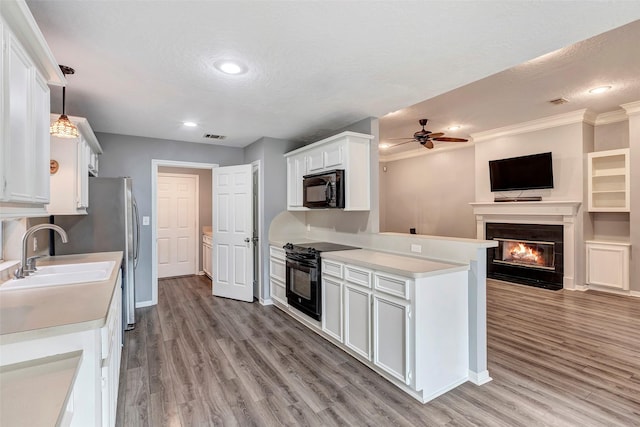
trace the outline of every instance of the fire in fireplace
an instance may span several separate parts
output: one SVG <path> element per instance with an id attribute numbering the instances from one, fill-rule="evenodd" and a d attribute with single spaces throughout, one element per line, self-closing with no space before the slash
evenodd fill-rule
<path id="1" fill-rule="evenodd" d="M 556 290 L 563 289 L 563 225 L 555 225 L 523 224 L 501 223 L 486 223 L 486 239 L 498 241 L 498 247 L 489 249 L 487 260 L 487 277 L 523 284 Z"/>

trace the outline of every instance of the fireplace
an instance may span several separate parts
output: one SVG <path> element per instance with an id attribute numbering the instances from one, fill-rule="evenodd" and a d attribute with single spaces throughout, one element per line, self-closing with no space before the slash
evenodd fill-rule
<path id="1" fill-rule="evenodd" d="M 488 249 L 487 262 L 487 277 L 554 290 L 563 289 L 563 225 L 501 223 L 495 223 L 487 222 L 485 233 L 487 240 L 494 240 L 498 242 L 498 247 Z"/>

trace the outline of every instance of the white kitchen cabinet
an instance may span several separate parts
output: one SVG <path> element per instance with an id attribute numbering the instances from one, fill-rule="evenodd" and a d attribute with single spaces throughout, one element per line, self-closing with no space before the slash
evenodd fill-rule
<path id="1" fill-rule="evenodd" d="M 385 296 L 377 293 L 373 298 L 373 359 L 374 364 L 396 378 L 408 385 L 411 383 L 409 350 L 411 344 L 409 323 L 411 311 L 411 306 L 409 302 Z"/>
<path id="2" fill-rule="evenodd" d="M 270 291 L 272 300 L 283 307 L 288 307 L 288 304 L 286 296 L 286 274 L 285 253 L 282 248 L 275 246 L 270 246 L 270 268 L 269 272 L 270 276 Z"/>
<path id="3" fill-rule="evenodd" d="M 630 169 L 629 148 L 588 153 L 588 210 L 591 212 L 629 212 L 630 208 Z"/>
<path id="4" fill-rule="evenodd" d="M 69 116 L 70 120 L 77 126 L 80 134 L 79 138 L 60 138 L 51 136 L 51 160 L 56 160 L 59 169 L 50 178 L 50 202 L 47 208 L 48 215 L 69 215 L 86 214 L 86 210 L 89 206 L 89 172 L 92 153 L 101 153 L 102 150 L 96 137 L 88 122 L 85 118 Z M 52 121 L 57 119 L 59 115 L 53 114 L 49 117 Z"/>
<path id="5" fill-rule="evenodd" d="M 345 203 L 345 211 L 365 211 L 370 209 L 370 142 L 374 136 L 351 132 L 344 132 L 314 143 L 285 154 L 287 161 L 287 192 L 288 196 L 287 210 L 308 210 L 302 206 L 303 196 L 302 177 L 306 174 L 313 174 L 335 169 L 344 169 Z"/>
<path id="6" fill-rule="evenodd" d="M 46 332 L 33 334 L 33 339 L 3 344 L 1 350 L 3 364 L 12 364 L 80 350 L 82 351 L 82 360 L 78 370 L 69 403 L 68 412 L 72 412 L 71 427 L 99 426 L 108 427 L 115 426 L 122 346 L 122 314 L 121 275 L 118 274 L 107 315 L 106 322 L 103 327 L 76 332 L 71 324 L 67 332 L 59 335 L 47 336 Z"/>
<path id="7" fill-rule="evenodd" d="M 590 241 L 586 241 L 586 283 L 592 285 L 600 286 L 612 289 L 625 291 L 629 290 L 629 274 L 630 252 L 631 247 L 630 243 L 620 242 Z"/>
<path id="8" fill-rule="evenodd" d="M 344 287 L 344 344 L 353 351 L 368 360 L 371 360 L 371 302 L 372 294 L 370 290 L 357 286 L 351 285 L 347 283 Z"/>
<path id="9" fill-rule="evenodd" d="M 343 300 L 343 286 L 341 281 L 329 277 L 325 275 L 322 279 L 322 318 L 321 323 L 323 331 L 342 344 L 343 340 Z"/>
<path id="10" fill-rule="evenodd" d="M 202 254 L 203 252 L 202 258 L 203 270 L 206 275 L 210 278 L 212 278 L 212 237 L 207 234 L 203 235 L 202 248 Z"/>
<path id="11" fill-rule="evenodd" d="M 300 210 L 307 209 L 303 207 L 303 177 L 307 172 L 307 157 L 304 153 L 299 155 L 287 158 L 287 202 L 289 210 Z"/>
<path id="12" fill-rule="evenodd" d="M 46 215 L 45 205 L 49 200 L 49 115 L 50 105 L 48 84 L 64 84 L 64 78 L 24 2 L 3 1 L 0 7 L 0 36 L 2 44 L 2 51 L 0 57 L 0 68 L 2 76 L 0 80 L 0 92 L 2 96 L 0 106 L 0 196 L 0 217 L 33 216 Z"/>

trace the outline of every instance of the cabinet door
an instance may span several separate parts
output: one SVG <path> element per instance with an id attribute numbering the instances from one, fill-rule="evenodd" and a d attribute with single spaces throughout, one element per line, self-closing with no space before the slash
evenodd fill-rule
<path id="1" fill-rule="evenodd" d="M 288 207 L 299 208 L 303 207 L 303 177 L 306 173 L 306 156 L 300 154 L 300 156 L 287 157 L 287 201 Z"/>
<path id="2" fill-rule="evenodd" d="M 371 292 L 365 289 L 345 284 L 344 289 L 344 305 L 345 309 L 344 320 L 344 341 L 345 345 L 368 360 L 371 360 L 371 347 L 370 343 L 371 331 L 371 318 L 370 314 L 371 308 Z"/>
<path id="3" fill-rule="evenodd" d="M 312 151 L 307 155 L 308 161 L 308 169 L 309 173 L 318 172 L 325 168 L 324 167 L 324 150 L 318 149 Z"/>
<path id="4" fill-rule="evenodd" d="M 374 364 L 388 373 L 404 382 L 410 385 L 409 364 L 409 325 L 410 303 L 397 301 L 378 295 L 373 295 L 373 360 Z"/>
<path id="5" fill-rule="evenodd" d="M 207 276 L 211 277 L 212 252 L 212 247 L 206 244 L 203 244 L 203 270 L 206 274 Z"/>
<path id="6" fill-rule="evenodd" d="M 324 150 L 324 168 L 329 169 L 333 169 L 338 168 L 343 166 L 343 149 L 344 143 L 334 143 L 328 145 Z"/>
<path id="7" fill-rule="evenodd" d="M 90 152 L 90 148 L 86 140 L 82 136 L 77 146 L 78 157 L 77 164 L 78 165 L 77 172 L 77 208 L 87 208 L 88 206 L 89 193 L 88 174 Z"/>
<path id="8" fill-rule="evenodd" d="M 27 55 L 11 33 L 5 31 L 6 49 L 5 53 L 3 74 L 6 74 L 4 99 L 6 111 L 4 116 L 7 120 L 3 143 L 4 176 L 0 190 L 3 200 L 15 202 L 32 202 L 32 186 L 33 178 L 31 174 L 35 147 L 31 125 L 32 114 L 31 105 L 32 82 L 34 77 L 34 70 Z"/>
<path id="9" fill-rule="evenodd" d="M 34 163 L 33 174 L 33 193 L 34 201 L 41 203 L 48 203 L 50 199 L 50 135 L 49 131 L 50 103 L 49 88 L 45 80 L 36 74 L 33 90 L 33 97 L 34 139 L 36 149 L 32 154 Z"/>
<path id="10" fill-rule="evenodd" d="M 343 307 L 342 294 L 342 283 L 329 277 L 323 276 L 322 281 L 322 330 L 340 342 L 343 342 L 343 335 L 342 330 L 343 322 L 342 311 Z"/>

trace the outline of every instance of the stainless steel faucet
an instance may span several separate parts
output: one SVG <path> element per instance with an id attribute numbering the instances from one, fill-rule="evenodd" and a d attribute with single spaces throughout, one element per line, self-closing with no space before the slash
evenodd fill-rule
<path id="1" fill-rule="evenodd" d="M 17 280 L 25 277 L 36 271 L 36 265 L 35 261 L 36 257 L 27 258 L 28 241 L 30 236 L 36 232 L 43 229 L 50 229 L 59 233 L 63 243 L 67 243 L 68 237 L 64 229 L 57 225 L 44 223 L 46 224 L 40 224 L 30 227 L 24 234 L 22 240 L 22 258 L 20 267 L 15 271 L 14 275 Z"/>

